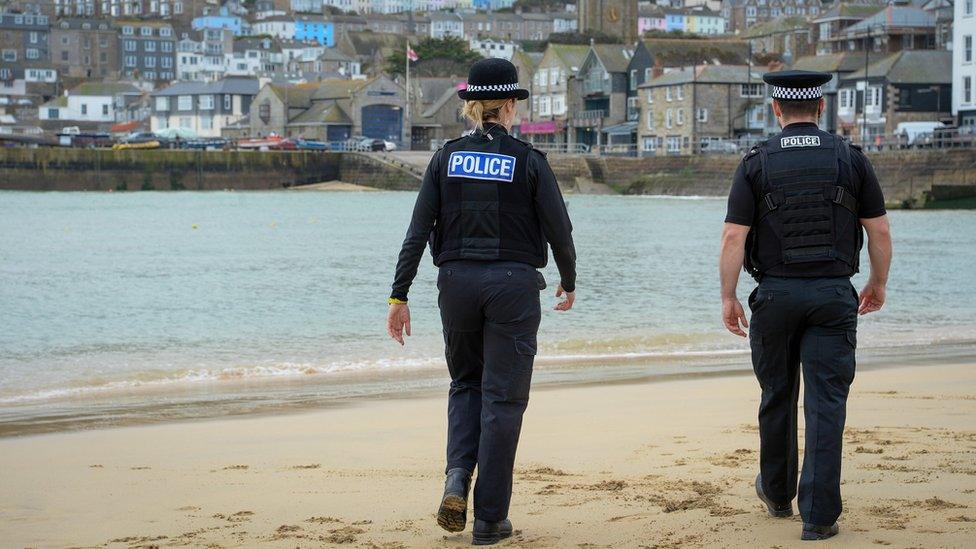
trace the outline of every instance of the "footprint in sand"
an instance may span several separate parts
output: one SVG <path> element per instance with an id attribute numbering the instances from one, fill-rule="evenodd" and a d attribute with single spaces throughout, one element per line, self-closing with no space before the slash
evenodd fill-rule
<path id="1" fill-rule="evenodd" d="M 306 465 L 298 465 L 291 467 L 294 469 L 318 469 L 322 466 L 319 464 L 308 464 Z"/>
<path id="2" fill-rule="evenodd" d="M 249 469 L 249 465 L 243 464 L 238 464 L 234 465 L 229 465 L 222 468 L 222 470 L 247 470 Z"/>

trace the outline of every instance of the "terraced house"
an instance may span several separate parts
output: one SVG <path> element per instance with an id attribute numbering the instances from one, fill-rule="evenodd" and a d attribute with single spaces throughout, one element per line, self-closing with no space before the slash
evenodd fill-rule
<path id="1" fill-rule="evenodd" d="M 532 91 L 530 109 L 530 120 L 521 122 L 520 133 L 535 144 L 561 145 L 567 144 L 568 93 L 568 83 L 570 78 L 578 72 L 590 48 L 584 45 L 551 44 L 550 42 L 532 77 Z"/>
<path id="2" fill-rule="evenodd" d="M 698 65 L 692 68 L 673 70 L 651 79 L 639 87 L 640 113 L 637 126 L 639 155 L 674 155 L 716 151 L 721 152 L 738 152 L 737 142 L 744 136 L 750 140 L 764 134 L 766 110 L 765 99 L 765 85 L 761 80 L 762 72 L 745 65 Z"/>
<path id="3" fill-rule="evenodd" d="M 628 92 L 628 77 L 627 70 L 634 53 L 630 46 L 618 44 L 596 44 L 590 46 L 577 74 L 569 85 L 570 107 L 569 142 L 592 147 L 600 147 L 608 144 L 629 145 L 633 142 L 632 128 L 627 125 L 626 101 Z"/>
<path id="4" fill-rule="evenodd" d="M 124 77 L 151 81 L 171 81 L 175 79 L 176 71 L 176 40 L 172 25 L 166 22 L 146 20 L 119 21 L 121 50 L 120 54 L 122 62 L 120 72 Z"/>
<path id="5" fill-rule="evenodd" d="M 100 19 L 63 18 L 51 27 L 51 57 L 53 65 L 58 68 L 62 76 L 90 79 L 116 78 L 119 74 L 120 60 L 118 29 L 108 20 Z"/>
<path id="6" fill-rule="evenodd" d="M 254 96 L 258 93 L 259 84 L 256 78 L 226 78 L 215 82 L 179 82 L 151 94 L 152 103 L 151 130 L 156 131 L 167 128 L 176 127 L 187 129 L 202 137 L 220 137 L 223 129 L 245 118 L 249 114 Z"/>

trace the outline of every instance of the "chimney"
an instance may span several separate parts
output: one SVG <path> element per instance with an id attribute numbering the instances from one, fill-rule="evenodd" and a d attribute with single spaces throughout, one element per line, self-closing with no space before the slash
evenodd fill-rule
<path id="1" fill-rule="evenodd" d="M 652 70 L 652 79 L 659 77 L 664 74 L 664 69 L 663 64 L 659 58 L 656 58 Z"/>

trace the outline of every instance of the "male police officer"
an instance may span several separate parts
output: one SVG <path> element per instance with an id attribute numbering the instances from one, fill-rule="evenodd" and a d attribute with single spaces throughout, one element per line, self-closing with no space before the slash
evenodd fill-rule
<path id="1" fill-rule="evenodd" d="M 447 480 L 436 520 L 447 531 L 458 532 L 465 528 L 468 491 L 471 475 L 477 465 L 478 474 L 474 492 L 474 545 L 492 544 L 512 534 L 512 524 L 508 518 L 515 456 L 524 411 L 527 405 L 538 329 L 541 318 L 539 291 L 546 285 L 537 269 L 546 266 L 550 244 L 562 279 L 555 296 L 567 295 L 555 308 L 569 311 L 575 298 L 575 253 L 570 220 L 555 177 L 543 153 L 507 133 L 516 115 L 516 101 L 527 99 L 528 91 L 519 87 L 516 66 L 504 59 L 484 59 L 471 66 L 467 88 L 457 93 L 465 103 L 463 112 L 477 128 L 471 135 L 450 141 L 434 155 L 427 169 L 398 261 L 387 324 L 389 335 L 402 344 L 402 329 L 410 334 L 407 292 L 416 273 L 426 241 L 439 268 L 438 286 L 447 362 L 452 379 L 448 409 Z"/>
<path id="2" fill-rule="evenodd" d="M 793 516 L 792 500 L 797 494 L 797 402 L 802 364 L 806 437 L 798 503 L 803 522 L 802 540 L 826 539 L 838 533 L 836 521 L 841 512 L 840 480 L 842 439 L 849 388 L 854 378 L 857 315 L 879 310 L 883 305 L 892 249 L 883 196 L 872 167 L 859 148 L 816 127 L 824 106 L 821 86 L 830 80 L 830 74 L 802 71 L 783 71 L 765 74 L 764 79 L 771 87 L 773 111 L 784 130 L 750 150 L 736 171 L 730 193 L 720 261 L 724 324 L 730 332 L 744 337 L 749 323 L 736 296 L 738 273 L 742 266 L 760 282 L 749 298 L 752 324 L 749 335 L 754 369 L 762 389 L 759 419 L 761 446 L 756 492 L 774 518 Z M 863 228 L 867 231 L 871 274 L 859 297 L 848 278 L 858 271 Z"/>

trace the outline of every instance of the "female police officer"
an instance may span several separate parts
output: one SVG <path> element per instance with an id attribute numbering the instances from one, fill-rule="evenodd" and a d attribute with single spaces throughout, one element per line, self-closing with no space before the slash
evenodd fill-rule
<path id="1" fill-rule="evenodd" d="M 555 296 L 567 295 L 555 308 L 569 311 L 575 299 L 575 254 L 570 220 L 557 183 L 544 154 L 508 134 L 517 111 L 517 100 L 527 99 L 528 91 L 519 87 L 516 66 L 504 59 L 484 59 L 471 66 L 467 88 L 457 93 L 464 102 L 463 113 L 476 127 L 471 134 L 448 142 L 431 157 L 397 263 L 387 323 L 388 334 L 402 345 L 404 329 L 411 335 L 407 293 L 428 240 L 438 275 L 439 300 L 448 366 L 452 379 L 449 395 L 446 482 L 437 520 L 442 528 L 457 533 L 465 528 L 468 488 L 476 464 L 479 470 L 474 491 L 473 544 L 493 544 L 513 532 L 508 518 L 515 453 L 528 396 L 541 312 L 539 292 L 546 285 L 537 269 L 546 266 L 550 244 L 562 280 Z"/>

